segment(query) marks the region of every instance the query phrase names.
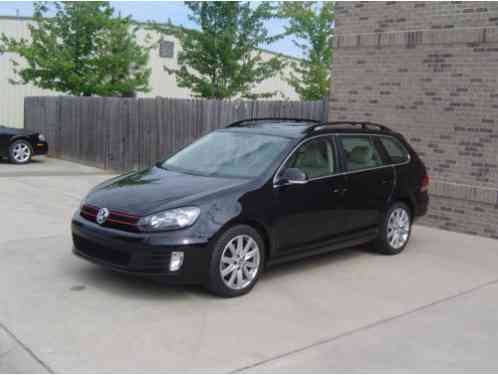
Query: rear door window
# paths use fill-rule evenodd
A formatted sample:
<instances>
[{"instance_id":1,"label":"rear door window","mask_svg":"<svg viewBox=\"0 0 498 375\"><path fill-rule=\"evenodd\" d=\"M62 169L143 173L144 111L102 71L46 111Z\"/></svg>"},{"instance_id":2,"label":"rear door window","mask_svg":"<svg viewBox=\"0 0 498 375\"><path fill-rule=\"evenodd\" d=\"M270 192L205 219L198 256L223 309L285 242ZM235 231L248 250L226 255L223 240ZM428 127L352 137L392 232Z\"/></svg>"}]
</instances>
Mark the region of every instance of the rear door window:
<instances>
[{"instance_id":1,"label":"rear door window","mask_svg":"<svg viewBox=\"0 0 498 375\"><path fill-rule=\"evenodd\" d=\"M388 155L393 163L401 163L407 161L409 158L409 154L405 147L402 145L400 141L393 137L379 136L380 141L384 147Z\"/></svg>"},{"instance_id":2,"label":"rear door window","mask_svg":"<svg viewBox=\"0 0 498 375\"><path fill-rule=\"evenodd\" d=\"M339 139L342 144L343 151L344 151L345 164L346 170L351 171L374 168L382 165L382 160L370 137L365 135L365 136L360 135L358 136L354 135L352 136L340 136Z\"/></svg>"}]
</instances>

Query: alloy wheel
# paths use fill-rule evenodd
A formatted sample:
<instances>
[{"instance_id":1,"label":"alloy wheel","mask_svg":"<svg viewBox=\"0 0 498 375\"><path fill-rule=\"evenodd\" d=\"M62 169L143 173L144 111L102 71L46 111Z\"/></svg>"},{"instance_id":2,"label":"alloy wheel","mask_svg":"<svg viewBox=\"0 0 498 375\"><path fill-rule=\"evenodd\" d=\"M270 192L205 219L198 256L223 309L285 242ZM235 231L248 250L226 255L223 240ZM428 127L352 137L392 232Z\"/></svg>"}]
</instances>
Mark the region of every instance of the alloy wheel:
<instances>
[{"instance_id":1,"label":"alloy wheel","mask_svg":"<svg viewBox=\"0 0 498 375\"><path fill-rule=\"evenodd\" d=\"M31 156L31 151L30 146L23 142L19 142L14 145L12 149L12 156L16 162L20 163L24 163L28 161Z\"/></svg>"},{"instance_id":2,"label":"alloy wheel","mask_svg":"<svg viewBox=\"0 0 498 375\"><path fill-rule=\"evenodd\" d=\"M238 290L246 288L256 277L258 273L261 259L260 250L256 241L250 235L238 235L231 239L224 248L221 256L219 268L221 278L226 286L231 289Z\"/></svg>"},{"instance_id":3,"label":"alloy wheel","mask_svg":"<svg viewBox=\"0 0 498 375\"><path fill-rule=\"evenodd\" d=\"M403 207L398 207L392 211L388 219L387 230L387 240L391 247L395 249L399 249L405 245L408 239L410 230L410 218L408 213Z\"/></svg>"}]
</instances>

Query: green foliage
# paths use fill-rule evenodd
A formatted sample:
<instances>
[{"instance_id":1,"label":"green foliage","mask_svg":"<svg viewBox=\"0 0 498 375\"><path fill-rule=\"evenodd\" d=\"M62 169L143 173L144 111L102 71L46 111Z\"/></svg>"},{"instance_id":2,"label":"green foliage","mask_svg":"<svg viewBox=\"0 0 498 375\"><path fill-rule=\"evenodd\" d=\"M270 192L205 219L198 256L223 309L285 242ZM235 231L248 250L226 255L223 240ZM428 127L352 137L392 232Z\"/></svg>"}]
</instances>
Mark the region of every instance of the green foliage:
<instances>
[{"instance_id":1,"label":"green foliage","mask_svg":"<svg viewBox=\"0 0 498 375\"><path fill-rule=\"evenodd\" d=\"M178 55L179 69L164 69L171 74L175 74L177 83L181 87L191 89L194 96L207 98L258 97L268 97L276 94L271 92L258 94L252 92L255 85L277 73L281 69L282 63L278 57L274 57L266 61L262 60L262 52L257 48L275 41L283 35L270 36L265 26L265 22L275 16L275 10L272 4L268 2L263 2L256 6L251 6L250 2L185 2L190 12L189 18L197 25L199 29L190 29L155 25L155 29L164 33L174 34L179 40L182 48Z\"/></svg>"},{"instance_id":2,"label":"green foliage","mask_svg":"<svg viewBox=\"0 0 498 375\"><path fill-rule=\"evenodd\" d=\"M290 63L293 71L287 78L288 83L293 87L303 100L317 100L328 95L330 83L330 72L332 61L332 52L331 41L335 17L334 10L335 2L282 2L280 8L281 16L290 20L286 32L295 36L294 44L302 50L304 57L303 61Z\"/></svg>"},{"instance_id":3,"label":"green foliage","mask_svg":"<svg viewBox=\"0 0 498 375\"><path fill-rule=\"evenodd\" d=\"M116 17L112 7L106 2L53 2L56 13L54 17L47 17L48 9L44 2L35 2L34 7L34 23L29 26L30 40L24 39L15 40L3 34L0 39L0 50L16 53L26 61L25 65L14 61L14 70L17 78L11 83L18 84L31 83L38 87L79 96L99 95L104 96L132 96L138 91L147 92L150 70L147 66L149 49L140 46L137 41L137 28L128 17Z\"/></svg>"}]
</instances>

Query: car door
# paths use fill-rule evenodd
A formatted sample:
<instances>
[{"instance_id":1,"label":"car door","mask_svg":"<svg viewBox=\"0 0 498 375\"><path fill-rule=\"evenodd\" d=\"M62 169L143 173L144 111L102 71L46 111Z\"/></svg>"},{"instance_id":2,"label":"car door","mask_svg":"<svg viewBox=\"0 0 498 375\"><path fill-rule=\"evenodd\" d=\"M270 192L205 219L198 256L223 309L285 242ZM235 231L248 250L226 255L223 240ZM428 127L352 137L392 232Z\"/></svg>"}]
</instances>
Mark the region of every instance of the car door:
<instances>
[{"instance_id":1,"label":"car door","mask_svg":"<svg viewBox=\"0 0 498 375\"><path fill-rule=\"evenodd\" d=\"M8 150L10 142L10 137L11 137L7 132L5 128L0 127L0 156L8 156Z\"/></svg>"},{"instance_id":2,"label":"car door","mask_svg":"<svg viewBox=\"0 0 498 375\"><path fill-rule=\"evenodd\" d=\"M278 173L282 172L287 168L299 168L308 175L307 184L291 184L274 187L275 215L274 231L276 240L276 252L282 254L302 250L307 247L313 248L345 231L342 201L346 180L343 175L337 174L338 166L336 162L337 154L332 139L327 136L322 136L307 141L302 144L291 154Z\"/></svg>"},{"instance_id":3,"label":"car door","mask_svg":"<svg viewBox=\"0 0 498 375\"><path fill-rule=\"evenodd\" d=\"M393 167L385 165L381 154L377 148L371 135L354 135L341 135L337 137L339 150L342 156L345 175L347 179L347 190L344 196L344 203L347 208L348 216L348 225L351 232L366 230L377 227L382 217L388 201L393 191L394 179Z\"/></svg>"}]
</instances>

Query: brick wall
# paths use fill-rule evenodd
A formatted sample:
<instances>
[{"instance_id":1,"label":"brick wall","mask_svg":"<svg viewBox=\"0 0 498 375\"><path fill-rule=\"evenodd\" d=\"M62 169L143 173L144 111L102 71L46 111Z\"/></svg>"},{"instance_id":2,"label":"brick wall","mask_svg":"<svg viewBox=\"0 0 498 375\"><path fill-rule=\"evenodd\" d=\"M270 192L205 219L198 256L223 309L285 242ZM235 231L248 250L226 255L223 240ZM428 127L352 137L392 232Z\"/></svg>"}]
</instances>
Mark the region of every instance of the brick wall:
<instances>
[{"instance_id":1,"label":"brick wall","mask_svg":"<svg viewBox=\"0 0 498 375\"><path fill-rule=\"evenodd\" d=\"M422 223L448 229L498 238L498 3L472 2L338 2L334 60L330 101L330 120L350 119L380 122L403 133L425 161L432 179L430 211Z\"/></svg>"}]
</instances>

